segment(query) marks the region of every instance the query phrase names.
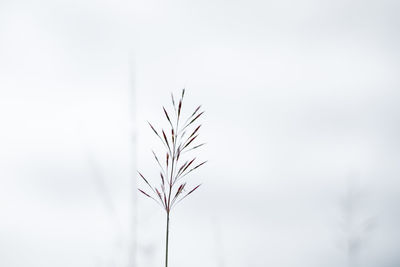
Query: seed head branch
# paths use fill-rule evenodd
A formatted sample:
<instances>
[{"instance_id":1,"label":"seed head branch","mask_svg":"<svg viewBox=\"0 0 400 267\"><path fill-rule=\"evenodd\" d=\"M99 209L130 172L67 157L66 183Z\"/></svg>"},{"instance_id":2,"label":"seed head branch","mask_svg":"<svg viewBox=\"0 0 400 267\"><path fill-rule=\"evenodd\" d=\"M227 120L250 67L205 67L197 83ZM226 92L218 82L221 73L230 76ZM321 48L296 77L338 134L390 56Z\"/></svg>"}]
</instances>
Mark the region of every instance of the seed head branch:
<instances>
[{"instance_id":1,"label":"seed head branch","mask_svg":"<svg viewBox=\"0 0 400 267\"><path fill-rule=\"evenodd\" d=\"M194 126L199 119L204 113L201 109L201 105L198 106L184 122L180 128L180 124L184 110L184 102L185 90L184 88L177 103L173 94L171 94L171 98L173 113L169 112L167 107L163 106L162 108L164 116L168 122L170 130L160 129L160 131L149 122L148 123L152 131L162 143L165 149L165 159L161 161L156 152L152 151L155 160L160 170L160 181L158 187L151 185L148 179L140 173L138 173L149 189L147 192L145 190L139 189L141 193L155 201L169 214L173 207L197 189L200 185L197 186L185 193L188 187L186 182L179 182L190 173L201 166L206 163L206 161L196 164L196 157L185 159L183 164L179 163L183 155L187 152L192 151L204 145L206 143L195 144L199 137L199 133L202 126L201 124ZM191 134L186 136L186 132Z\"/></svg>"}]
</instances>

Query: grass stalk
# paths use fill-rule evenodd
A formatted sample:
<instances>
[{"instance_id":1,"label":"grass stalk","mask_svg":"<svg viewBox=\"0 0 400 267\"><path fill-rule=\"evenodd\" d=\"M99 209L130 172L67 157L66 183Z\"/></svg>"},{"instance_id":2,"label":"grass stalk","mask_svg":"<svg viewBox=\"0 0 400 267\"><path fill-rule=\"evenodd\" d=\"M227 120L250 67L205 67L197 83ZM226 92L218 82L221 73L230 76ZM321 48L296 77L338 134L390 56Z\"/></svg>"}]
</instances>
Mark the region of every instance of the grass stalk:
<instances>
[{"instance_id":1,"label":"grass stalk","mask_svg":"<svg viewBox=\"0 0 400 267\"><path fill-rule=\"evenodd\" d=\"M195 125L204 112L200 110L201 106L198 106L192 114L188 116L184 124L180 127L179 123L182 116L182 109L185 90L184 88L177 106L172 93L171 95L173 108L175 116L173 118L163 106L163 112L170 126L170 131L162 129L158 130L150 123L149 124L152 131L162 143L165 149L163 153L166 155L165 164L162 164L157 155L153 150L153 155L160 170L161 184L159 187L151 184L146 177L139 172L139 175L149 189L146 191L142 189L138 189L142 194L156 202L161 206L166 213L165 259L165 267L168 267L169 245L169 236L170 214L172 209L185 198L199 188L200 184L187 191L187 182L181 180L187 175L206 163L206 161L199 163L194 163L197 157L183 159L191 153L204 145L204 143L200 144L196 144L199 130L202 125ZM185 137L185 132L191 133L190 137ZM178 160L185 160L186 162L182 164ZM166 134L170 132L169 136Z\"/></svg>"},{"instance_id":2,"label":"grass stalk","mask_svg":"<svg viewBox=\"0 0 400 267\"><path fill-rule=\"evenodd\" d=\"M167 215L166 228L166 232L165 249L165 267L168 267L168 257L169 241L169 212Z\"/></svg>"}]
</instances>

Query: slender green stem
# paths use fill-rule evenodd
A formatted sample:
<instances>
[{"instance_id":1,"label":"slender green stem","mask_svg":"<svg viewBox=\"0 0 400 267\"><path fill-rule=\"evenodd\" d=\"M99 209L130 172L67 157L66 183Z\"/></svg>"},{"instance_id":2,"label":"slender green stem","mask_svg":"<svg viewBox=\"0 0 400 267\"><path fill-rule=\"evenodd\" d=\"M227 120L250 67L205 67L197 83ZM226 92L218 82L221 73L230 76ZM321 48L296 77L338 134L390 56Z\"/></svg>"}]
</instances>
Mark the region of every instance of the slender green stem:
<instances>
[{"instance_id":1,"label":"slender green stem","mask_svg":"<svg viewBox=\"0 0 400 267\"><path fill-rule=\"evenodd\" d=\"M166 235L166 245L165 254L166 252L165 257L165 267L168 267L168 254L169 238L169 213L167 213L167 218Z\"/></svg>"}]
</instances>

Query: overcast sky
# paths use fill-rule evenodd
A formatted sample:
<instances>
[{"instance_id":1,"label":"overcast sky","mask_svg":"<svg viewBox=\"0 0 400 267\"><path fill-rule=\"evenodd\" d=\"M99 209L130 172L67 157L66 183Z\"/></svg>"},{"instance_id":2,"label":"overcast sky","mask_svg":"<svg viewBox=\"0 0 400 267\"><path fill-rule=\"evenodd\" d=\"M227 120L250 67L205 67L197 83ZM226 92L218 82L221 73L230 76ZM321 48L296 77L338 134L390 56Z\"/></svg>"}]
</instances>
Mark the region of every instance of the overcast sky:
<instances>
[{"instance_id":1,"label":"overcast sky","mask_svg":"<svg viewBox=\"0 0 400 267\"><path fill-rule=\"evenodd\" d=\"M140 195L136 201L134 175L136 167L151 176L156 173L150 150L159 146L147 126L147 119L158 125L163 120L162 105L169 105L171 91L178 94L184 86L187 90L186 113L201 103L205 110L201 139L208 143L198 156L210 162L190 179L204 185L175 210L171 219L170 266L261 267L268 266L293 267L346 266L349 260L346 243L348 239L359 241L354 265L369 267L394 267L399 265L400 232L398 211L400 187L400 107L400 49L400 3L394 0L372 1L305 1L207 1L128 1L60 0L18 1L0 0L0 265L7 267L48 267L132 266L132 258L138 267L163 266L164 214L160 208ZM130 258L133 236L137 247L137 257ZM136 210L136 234L132 232L132 210Z\"/></svg>"}]
</instances>

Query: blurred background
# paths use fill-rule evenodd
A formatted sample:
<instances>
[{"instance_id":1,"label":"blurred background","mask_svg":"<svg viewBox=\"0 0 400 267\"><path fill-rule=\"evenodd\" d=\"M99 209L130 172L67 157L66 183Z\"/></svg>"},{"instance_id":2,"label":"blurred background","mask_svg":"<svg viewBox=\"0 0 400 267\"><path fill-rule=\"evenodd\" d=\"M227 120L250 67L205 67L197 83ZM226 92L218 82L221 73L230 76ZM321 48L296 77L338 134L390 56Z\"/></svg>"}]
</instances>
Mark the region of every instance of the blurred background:
<instances>
[{"instance_id":1,"label":"blurred background","mask_svg":"<svg viewBox=\"0 0 400 267\"><path fill-rule=\"evenodd\" d=\"M209 144L199 154L210 162L190 178L204 185L175 210L171 219L170 264L174 267L237 267L241 266L318 267L395 267L400 266L400 214L400 163L400 75L400 2L393 0L343 0L261 1L257 0L203 1L116 0L112 1L76 0L0 0L0 266L9 267L92 267L163 267L165 215L159 207L136 193L137 168L157 180L151 149L159 146L147 125L147 119L157 125L163 120L162 105L170 105L170 92L178 93L185 87L187 113L201 103L205 110L201 139Z\"/></svg>"}]
</instances>

